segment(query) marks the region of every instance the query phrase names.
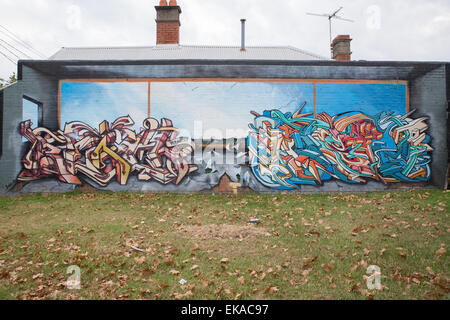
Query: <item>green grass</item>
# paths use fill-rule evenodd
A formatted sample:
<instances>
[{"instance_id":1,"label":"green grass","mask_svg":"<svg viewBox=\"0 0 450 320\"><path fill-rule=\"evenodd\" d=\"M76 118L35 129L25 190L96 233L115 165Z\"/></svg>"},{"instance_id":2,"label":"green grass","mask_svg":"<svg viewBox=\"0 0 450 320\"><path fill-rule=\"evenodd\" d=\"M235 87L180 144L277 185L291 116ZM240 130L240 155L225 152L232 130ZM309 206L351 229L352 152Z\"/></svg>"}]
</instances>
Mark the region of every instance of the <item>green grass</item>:
<instances>
[{"instance_id":1,"label":"green grass","mask_svg":"<svg viewBox=\"0 0 450 320\"><path fill-rule=\"evenodd\" d=\"M49 195L39 194L14 198L0 197L0 299L449 299L449 193L438 190L382 193L294 195L290 194L266 195L256 194L228 195L191 194L145 194L111 193ZM366 270L369 265L380 266L382 290L369 290L366 285ZM81 290L66 289L67 267L77 265L81 270ZM262 223L254 227L246 225L251 218L260 218ZM184 286L178 284L181 279L188 280ZM147 252L131 249L131 244Z\"/></svg>"}]
</instances>

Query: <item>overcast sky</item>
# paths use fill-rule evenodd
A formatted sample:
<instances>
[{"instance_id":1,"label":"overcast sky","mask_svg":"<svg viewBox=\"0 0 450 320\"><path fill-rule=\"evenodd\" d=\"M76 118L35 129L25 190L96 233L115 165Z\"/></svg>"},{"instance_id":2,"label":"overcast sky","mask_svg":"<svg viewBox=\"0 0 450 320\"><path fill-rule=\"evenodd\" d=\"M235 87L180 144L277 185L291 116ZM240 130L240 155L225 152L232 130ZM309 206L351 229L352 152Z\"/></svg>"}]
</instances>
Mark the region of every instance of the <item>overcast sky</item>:
<instances>
[{"instance_id":1,"label":"overcast sky","mask_svg":"<svg viewBox=\"0 0 450 320\"><path fill-rule=\"evenodd\" d=\"M183 11L181 18L181 44L230 45L240 45L240 18L247 18L247 46L274 45L291 45L329 58L329 40L328 19L310 16L305 12L330 13L343 5L342 16L356 21L352 23L337 20L333 25L333 37L338 34L349 34L353 37L352 48L354 60L401 60L450 61L450 0L276 0L177 0ZM139 46L154 45L156 40L155 12L154 5L159 4L158 0L0 0L0 25L15 33L48 57L61 47L80 46ZM16 66L0 54L0 78L5 78L16 70ZM0 31L0 52L16 59L5 47L15 52L5 41L25 51ZM22 53L14 52L22 58L26 58ZM37 59L35 54L28 54Z\"/></svg>"}]
</instances>

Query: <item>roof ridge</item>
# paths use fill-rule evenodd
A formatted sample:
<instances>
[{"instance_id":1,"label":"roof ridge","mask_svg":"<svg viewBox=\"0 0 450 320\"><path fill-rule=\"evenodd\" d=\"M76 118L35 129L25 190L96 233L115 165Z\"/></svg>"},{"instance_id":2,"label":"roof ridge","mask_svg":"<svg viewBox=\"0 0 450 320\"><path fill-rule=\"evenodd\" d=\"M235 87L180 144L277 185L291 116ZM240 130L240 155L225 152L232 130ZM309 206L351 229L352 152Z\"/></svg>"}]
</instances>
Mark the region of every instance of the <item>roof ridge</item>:
<instances>
[{"instance_id":1,"label":"roof ridge","mask_svg":"<svg viewBox=\"0 0 450 320\"><path fill-rule=\"evenodd\" d=\"M328 60L328 58L326 58L320 55L318 55L309 51L305 50L292 46L287 46L293 50L298 51L302 53L316 57L322 59Z\"/></svg>"},{"instance_id":2,"label":"roof ridge","mask_svg":"<svg viewBox=\"0 0 450 320\"><path fill-rule=\"evenodd\" d=\"M84 47L61 47L60 51L61 50L68 50L89 49L89 50L94 49L126 49L145 48L152 48L155 46L99 46L91 47L88 46Z\"/></svg>"},{"instance_id":3,"label":"roof ridge","mask_svg":"<svg viewBox=\"0 0 450 320\"><path fill-rule=\"evenodd\" d=\"M186 45L168 44L166 45L142 46L95 46L89 47L91 46L71 47L61 47L60 51L61 50L71 50L86 49L90 50L99 49L126 49L147 48L162 48L166 47L169 48L173 47L174 48L178 47L181 48L185 47L198 48L240 48L240 45L192 45L190 44ZM318 55L312 53L302 49L293 46L287 45L274 46L266 45L261 46L246 46L246 48L278 48L293 49L293 50L318 56Z\"/></svg>"},{"instance_id":4,"label":"roof ridge","mask_svg":"<svg viewBox=\"0 0 450 320\"><path fill-rule=\"evenodd\" d=\"M84 57L81 59L88 59L90 58L99 60L103 59L107 60L109 56L118 59L129 59L147 57L156 57L160 56L164 59L172 59L175 57L196 57L204 59L208 59L222 57L225 59L232 59L245 57L249 59L260 59L270 57L277 58L283 60L301 59L308 60L329 60L319 55L291 46L271 46L267 45L261 46L247 46L245 51L240 51L241 46L235 45L195 45L189 44L185 45L173 44L166 45L142 46L106 46L84 47L63 47L49 58L49 60L59 60L71 58Z\"/></svg>"}]
</instances>

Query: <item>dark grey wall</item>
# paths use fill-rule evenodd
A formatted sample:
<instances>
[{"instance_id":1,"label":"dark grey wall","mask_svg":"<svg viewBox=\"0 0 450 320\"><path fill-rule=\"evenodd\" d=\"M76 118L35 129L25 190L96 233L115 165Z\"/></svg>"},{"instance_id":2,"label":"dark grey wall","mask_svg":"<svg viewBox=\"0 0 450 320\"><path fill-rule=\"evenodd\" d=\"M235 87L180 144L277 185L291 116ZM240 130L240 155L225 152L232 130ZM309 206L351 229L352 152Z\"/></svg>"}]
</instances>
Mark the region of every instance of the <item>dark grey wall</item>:
<instances>
[{"instance_id":1,"label":"dark grey wall","mask_svg":"<svg viewBox=\"0 0 450 320\"><path fill-rule=\"evenodd\" d=\"M434 149L432 156L432 184L443 188L445 184L447 167L448 154L447 131L446 70L445 65L439 68L413 80L411 84L411 110L416 109L417 111L414 115L415 118L425 116L430 118L429 122L430 126L430 134L432 138L431 144Z\"/></svg>"},{"instance_id":2,"label":"dark grey wall","mask_svg":"<svg viewBox=\"0 0 450 320\"><path fill-rule=\"evenodd\" d=\"M1 88L0 91L0 160L2 155L3 149L3 111L3 92L4 92Z\"/></svg>"},{"instance_id":3,"label":"dark grey wall","mask_svg":"<svg viewBox=\"0 0 450 320\"><path fill-rule=\"evenodd\" d=\"M273 62L247 63L227 61L223 62L175 62L171 63L143 62L116 63L82 62L24 62L20 63L18 83L3 90L3 153L0 159L0 193L4 193L13 186L21 169L21 161L24 151L22 140L17 128L22 118L22 97L25 95L43 104L44 121L43 126L53 130L58 128L57 114L58 98L58 79L70 79L109 78L113 79L134 78L274 78L297 79L353 79L376 80L407 80L410 84L411 109L417 109L414 118L422 116L429 117L431 145L435 150L432 154L432 172L431 185L441 188L445 185L445 175L448 159L448 142L447 101L449 97L447 83L449 78L447 65L443 63L371 63L355 62L349 63L319 62L315 63L299 62ZM234 182L237 173L243 176L245 169L225 165L205 180L200 176L195 175L180 186L162 186L156 182L148 183L133 182L128 186L112 185L108 190L133 191L162 191L179 192L200 191L210 189L217 185L222 175L227 173ZM407 187L408 185L393 184L387 186L373 181L363 185L350 185L337 181L332 181L321 187L306 186L302 187L302 192L345 191L365 191ZM32 191L64 191L73 188L58 182L43 182L36 184ZM247 186L256 191L273 191L251 180Z\"/></svg>"},{"instance_id":4,"label":"dark grey wall","mask_svg":"<svg viewBox=\"0 0 450 320\"><path fill-rule=\"evenodd\" d=\"M14 184L17 176L21 170L21 160L24 153L24 144L18 129L19 124L22 120L23 104L23 96L27 96L43 104L43 126L53 130L58 128L57 117L58 81L51 77L24 66L22 71L23 75L22 80L8 87L3 90L3 115L2 119L3 133L3 142L2 140L3 151L0 160L0 192L4 192L11 188Z\"/></svg>"},{"instance_id":5,"label":"dark grey wall","mask_svg":"<svg viewBox=\"0 0 450 320\"><path fill-rule=\"evenodd\" d=\"M447 150L450 151L450 64L446 64L446 78L447 102ZM450 152L448 152L448 162L450 165Z\"/></svg>"}]
</instances>

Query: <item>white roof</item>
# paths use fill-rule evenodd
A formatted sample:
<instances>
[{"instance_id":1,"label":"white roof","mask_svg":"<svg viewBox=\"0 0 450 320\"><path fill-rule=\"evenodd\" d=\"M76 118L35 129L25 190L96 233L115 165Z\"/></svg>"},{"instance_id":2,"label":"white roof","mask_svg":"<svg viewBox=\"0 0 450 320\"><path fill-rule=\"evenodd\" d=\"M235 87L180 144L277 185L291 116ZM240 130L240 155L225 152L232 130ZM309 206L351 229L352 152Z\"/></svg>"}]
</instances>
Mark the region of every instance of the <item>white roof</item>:
<instances>
[{"instance_id":1,"label":"white roof","mask_svg":"<svg viewBox=\"0 0 450 320\"><path fill-rule=\"evenodd\" d=\"M158 46L140 47L75 47L63 48L48 59L53 60L329 60L318 55L289 46L282 47L276 46L247 47L245 51L241 51L241 47L225 46L206 46L184 45L156 45Z\"/></svg>"}]
</instances>

